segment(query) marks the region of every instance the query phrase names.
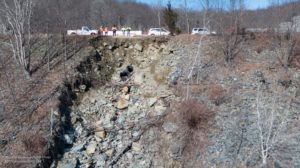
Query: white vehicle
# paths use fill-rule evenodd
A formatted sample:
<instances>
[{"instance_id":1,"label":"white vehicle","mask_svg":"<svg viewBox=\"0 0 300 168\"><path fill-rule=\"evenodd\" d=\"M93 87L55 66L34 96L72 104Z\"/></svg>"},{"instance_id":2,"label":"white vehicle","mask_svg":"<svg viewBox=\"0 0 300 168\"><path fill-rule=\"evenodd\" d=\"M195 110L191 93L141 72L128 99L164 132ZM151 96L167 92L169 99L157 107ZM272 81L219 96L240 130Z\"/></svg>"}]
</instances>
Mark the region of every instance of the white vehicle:
<instances>
[{"instance_id":1,"label":"white vehicle","mask_svg":"<svg viewBox=\"0 0 300 168\"><path fill-rule=\"evenodd\" d=\"M205 28L194 28L193 27L192 32L191 34L194 35L214 35L217 33L213 31L211 32L209 29Z\"/></svg>"},{"instance_id":2,"label":"white vehicle","mask_svg":"<svg viewBox=\"0 0 300 168\"><path fill-rule=\"evenodd\" d=\"M87 26L83 26L81 29L75 30L67 30L67 35L95 35L99 32L96 30L90 30Z\"/></svg>"},{"instance_id":3,"label":"white vehicle","mask_svg":"<svg viewBox=\"0 0 300 168\"><path fill-rule=\"evenodd\" d=\"M170 35L170 32L163 28L150 28L148 32L148 35L153 36L168 35Z\"/></svg>"}]
</instances>

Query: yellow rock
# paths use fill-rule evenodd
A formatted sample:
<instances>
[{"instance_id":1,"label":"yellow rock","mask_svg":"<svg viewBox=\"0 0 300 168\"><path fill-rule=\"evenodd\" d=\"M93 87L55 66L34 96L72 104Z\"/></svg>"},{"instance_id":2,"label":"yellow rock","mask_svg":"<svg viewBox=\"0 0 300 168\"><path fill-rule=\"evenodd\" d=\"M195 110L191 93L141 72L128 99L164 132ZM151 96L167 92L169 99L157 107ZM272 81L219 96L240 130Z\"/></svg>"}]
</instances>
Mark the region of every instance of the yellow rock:
<instances>
[{"instance_id":1,"label":"yellow rock","mask_svg":"<svg viewBox=\"0 0 300 168\"><path fill-rule=\"evenodd\" d=\"M127 108L129 104L127 100L121 97L120 97L117 103L117 108L119 109L123 109Z\"/></svg>"},{"instance_id":2,"label":"yellow rock","mask_svg":"<svg viewBox=\"0 0 300 168\"><path fill-rule=\"evenodd\" d=\"M106 135L106 132L104 130L102 131L95 132L95 136L99 137L97 138L105 139Z\"/></svg>"}]
</instances>

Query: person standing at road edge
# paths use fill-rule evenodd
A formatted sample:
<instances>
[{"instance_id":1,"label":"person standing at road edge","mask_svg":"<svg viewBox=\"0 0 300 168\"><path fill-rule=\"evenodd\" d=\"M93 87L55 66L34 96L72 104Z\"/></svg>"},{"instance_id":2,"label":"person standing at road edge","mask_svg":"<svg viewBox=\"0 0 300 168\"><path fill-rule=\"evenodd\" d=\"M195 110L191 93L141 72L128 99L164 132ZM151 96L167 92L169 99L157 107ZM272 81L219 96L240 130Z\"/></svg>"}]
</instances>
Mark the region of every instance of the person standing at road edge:
<instances>
[{"instance_id":1,"label":"person standing at road edge","mask_svg":"<svg viewBox=\"0 0 300 168\"><path fill-rule=\"evenodd\" d=\"M127 33L127 36L130 37L130 35L131 27L127 27L126 29Z\"/></svg>"},{"instance_id":2,"label":"person standing at road edge","mask_svg":"<svg viewBox=\"0 0 300 168\"><path fill-rule=\"evenodd\" d=\"M98 36L102 36L103 32L103 27L101 25L98 31Z\"/></svg>"},{"instance_id":3,"label":"person standing at road edge","mask_svg":"<svg viewBox=\"0 0 300 168\"><path fill-rule=\"evenodd\" d=\"M125 35L126 28L125 27L121 27L123 28L121 29L123 34L124 37Z\"/></svg>"},{"instance_id":4,"label":"person standing at road edge","mask_svg":"<svg viewBox=\"0 0 300 168\"><path fill-rule=\"evenodd\" d=\"M104 28L105 36L109 35L108 34L108 30L109 32L108 27L106 27Z\"/></svg>"},{"instance_id":5,"label":"person standing at road edge","mask_svg":"<svg viewBox=\"0 0 300 168\"><path fill-rule=\"evenodd\" d=\"M116 35L117 28L116 25L113 25L112 29L113 33L113 36L117 36Z\"/></svg>"}]
</instances>

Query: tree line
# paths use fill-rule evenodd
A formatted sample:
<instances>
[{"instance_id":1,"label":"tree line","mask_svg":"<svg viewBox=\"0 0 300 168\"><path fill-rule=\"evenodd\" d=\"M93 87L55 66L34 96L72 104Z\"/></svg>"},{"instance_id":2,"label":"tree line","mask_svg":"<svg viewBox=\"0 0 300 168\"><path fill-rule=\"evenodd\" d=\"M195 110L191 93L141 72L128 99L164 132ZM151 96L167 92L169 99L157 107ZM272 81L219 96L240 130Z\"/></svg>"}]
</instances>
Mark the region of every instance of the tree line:
<instances>
[{"instance_id":1,"label":"tree line","mask_svg":"<svg viewBox=\"0 0 300 168\"><path fill-rule=\"evenodd\" d=\"M67 29L75 29L85 25L95 29L101 26L108 26L117 25L119 28L123 26L129 26L133 29L146 31L151 27L168 27L163 13L169 6L162 4L163 0L156 0L150 5L139 3L133 0L52 0L32 0L32 17L31 19L32 31L37 32L45 32L49 31L58 33ZM242 21L241 25L244 27L263 28L267 28L277 26L280 22L290 20L291 17L300 14L299 10L300 6L299 0L280 0L288 3L284 5L277 0L271 0L272 4L268 9L246 10L244 0L232 0L224 4L224 0L215 0L211 1L205 0L195 0L191 4L192 0L182 0L182 5L175 9L172 5L174 11L177 15L176 22L176 27L182 32L189 33L193 27L201 27L206 26L212 29L218 30L222 27L228 27L233 21L233 10L243 13L239 16ZM209 25L204 25L203 16L210 20ZM203 7L198 10L191 6L196 3Z\"/></svg>"},{"instance_id":2,"label":"tree line","mask_svg":"<svg viewBox=\"0 0 300 168\"><path fill-rule=\"evenodd\" d=\"M33 10L34 16L33 14L32 20L33 28L37 31L44 32L49 29L54 32L58 32L63 28L74 29L86 25L96 30L100 25L110 27L115 24L119 27L125 26L129 26L135 29L146 31L151 27L167 27L166 21L163 15L164 10L169 6L161 4L161 1L153 2L153 6L136 2L133 0L75 0L36 0ZM213 29L218 29L221 27L228 26L232 21L233 16L231 11L235 10L243 14L239 16L243 22L241 23L243 27L265 28L277 26L280 22L289 20L292 16L299 15L300 4L298 0L296 1L284 0L287 4L282 6L278 3L273 2L271 6L267 9L247 10L245 5L244 0L230 0L229 4L224 5L224 0L215 0L211 1L203 0L195 0L195 2L200 4L202 8L198 10L193 8L190 0L182 0L183 2L179 9L172 6L177 15L176 26L183 32L189 32L194 27L204 27L203 18L205 14L211 21L208 26Z\"/></svg>"},{"instance_id":3,"label":"tree line","mask_svg":"<svg viewBox=\"0 0 300 168\"><path fill-rule=\"evenodd\" d=\"M58 33L64 36L67 29L76 29L84 25L96 29L102 26L109 26L116 25L120 28L123 26L130 26L132 29L146 31L151 27L168 27L171 33L178 33L182 32L189 33L192 27L207 27L222 33L225 29L232 28L236 30L247 27L260 28L273 28L283 21L289 21L292 17L300 14L300 5L299 0L290 0L274 1L269 9L246 10L244 0L230 0L228 4L221 0L197 0L202 7L200 11L192 8L189 0L181 0L184 2L182 6L175 9L172 5L170 0L165 7L161 0L154 1L152 6L130 0L54 0L2 0L0 8L1 15L0 20L1 28L11 34L8 41L1 41L1 43L11 49L16 63L22 68L26 76L30 76L31 70L30 64L31 60L31 35L35 33Z\"/></svg>"}]
</instances>

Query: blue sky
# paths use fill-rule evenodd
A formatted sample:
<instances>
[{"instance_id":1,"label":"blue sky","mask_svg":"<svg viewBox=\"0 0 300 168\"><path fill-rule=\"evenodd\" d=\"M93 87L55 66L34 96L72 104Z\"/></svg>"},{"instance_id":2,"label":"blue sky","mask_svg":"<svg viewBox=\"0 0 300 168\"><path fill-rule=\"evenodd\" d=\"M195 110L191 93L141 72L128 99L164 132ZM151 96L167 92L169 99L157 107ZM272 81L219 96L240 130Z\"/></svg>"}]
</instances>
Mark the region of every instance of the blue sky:
<instances>
[{"instance_id":1,"label":"blue sky","mask_svg":"<svg viewBox=\"0 0 300 168\"><path fill-rule=\"evenodd\" d=\"M248 9L254 10L255 9L265 8L269 6L269 1L271 0L245 0L245 7ZM137 2L139 2L146 3L151 5L159 3L162 3L163 6L167 6L166 5L168 1L169 0L137 0ZM188 3L190 8L195 9L201 9L201 0L187 0ZM184 0L171 0L171 4L174 5L172 6L178 8L184 4ZM227 2L229 2L229 0L223 0L224 4L222 4L226 9L226 6L228 6ZM214 0L210 0L211 4Z\"/></svg>"},{"instance_id":2,"label":"blue sky","mask_svg":"<svg viewBox=\"0 0 300 168\"><path fill-rule=\"evenodd\" d=\"M245 7L248 9L254 9L261 8L265 8L269 6L269 0L246 0L245 3Z\"/></svg>"}]
</instances>

